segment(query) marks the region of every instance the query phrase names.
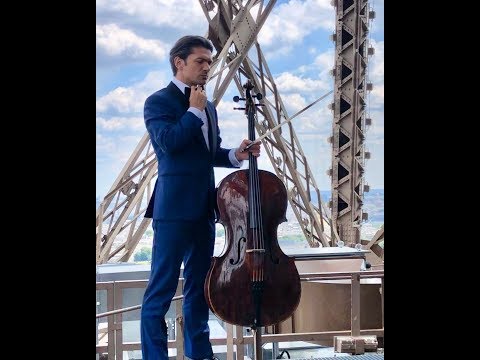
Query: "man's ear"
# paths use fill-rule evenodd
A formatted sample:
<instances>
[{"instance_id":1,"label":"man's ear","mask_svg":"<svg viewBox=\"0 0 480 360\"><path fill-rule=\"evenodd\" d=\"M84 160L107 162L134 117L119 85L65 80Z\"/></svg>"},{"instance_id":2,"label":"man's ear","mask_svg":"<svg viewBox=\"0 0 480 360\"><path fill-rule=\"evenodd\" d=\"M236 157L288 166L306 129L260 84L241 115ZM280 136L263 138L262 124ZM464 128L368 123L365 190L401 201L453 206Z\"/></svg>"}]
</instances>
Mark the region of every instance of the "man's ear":
<instances>
[{"instance_id":1,"label":"man's ear","mask_svg":"<svg viewBox=\"0 0 480 360\"><path fill-rule=\"evenodd\" d=\"M179 70L183 70L184 63L183 59L182 59L178 56L177 55L174 59L174 63L178 71Z\"/></svg>"}]
</instances>

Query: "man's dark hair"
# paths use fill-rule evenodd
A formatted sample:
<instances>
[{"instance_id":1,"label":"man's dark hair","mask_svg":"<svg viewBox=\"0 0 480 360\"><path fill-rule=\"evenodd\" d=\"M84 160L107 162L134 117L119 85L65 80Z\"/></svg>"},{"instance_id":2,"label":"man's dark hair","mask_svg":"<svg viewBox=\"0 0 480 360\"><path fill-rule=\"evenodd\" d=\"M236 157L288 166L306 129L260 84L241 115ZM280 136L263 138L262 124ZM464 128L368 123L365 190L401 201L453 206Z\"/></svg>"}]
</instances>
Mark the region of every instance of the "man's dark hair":
<instances>
[{"instance_id":1,"label":"man's dark hair","mask_svg":"<svg viewBox=\"0 0 480 360\"><path fill-rule=\"evenodd\" d=\"M170 52L170 62L174 77L176 75L177 69L174 64L174 60L177 56L184 60L193 52L193 48L198 47L202 47L207 49L213 52L213 46L209 40L201 36L188 35L181 38L177 41L173 47Z\"/></svg>"}]
</instances>

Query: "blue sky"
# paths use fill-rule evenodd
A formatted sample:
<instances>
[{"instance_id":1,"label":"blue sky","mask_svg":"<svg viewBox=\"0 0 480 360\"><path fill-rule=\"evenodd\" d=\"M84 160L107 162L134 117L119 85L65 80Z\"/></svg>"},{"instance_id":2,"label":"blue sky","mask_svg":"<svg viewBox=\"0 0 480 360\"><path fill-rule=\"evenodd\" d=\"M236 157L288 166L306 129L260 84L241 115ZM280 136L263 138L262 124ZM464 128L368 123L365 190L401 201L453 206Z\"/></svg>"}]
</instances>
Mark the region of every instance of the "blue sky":
<instances>
[{"instance_id":1,"label":"blue sky","mask_svg":"<svg viewBox=\"0 0 480 360\"><path fill-rule=\"evenodd\" d=\"M143 105L147 96L168 84L172 77L168 54L174 42L180 37L187 34L206 35L208 24L198 0L96 0L96 195L99 199L106 194L139 141L146 132L143 121ZM289 115L294 114L333 89L333 79L329 72L334 66L334 45L329 36L334 33L335 17L334 9L329 0L285 0L277 2L258 35L259 42ZM370 7L376 12L376 18L370 22L369 45L375 48L375 54L369 57L367 80L373 83L373 89L368 96L367 115L373 120L366 133L366 150L371 153L371 158L366 161L365 181L372 188L384 188L384 63L383 0L369 0ZM294 119L294 127L317 184L320 190L330 190L330 178L326 173L331 165L331 148L327 140L332 130L333 112L326 107L334 100L332 94ZM247 124L243 112L233 110L233 96L238 95L236 86L232 83L217 106L223 147L236 147L247 134ZM267 155L263 153L258 162L258 167L273 172ZM215 169L217 183L233 169Z\"/></svg>"}]
</instances>

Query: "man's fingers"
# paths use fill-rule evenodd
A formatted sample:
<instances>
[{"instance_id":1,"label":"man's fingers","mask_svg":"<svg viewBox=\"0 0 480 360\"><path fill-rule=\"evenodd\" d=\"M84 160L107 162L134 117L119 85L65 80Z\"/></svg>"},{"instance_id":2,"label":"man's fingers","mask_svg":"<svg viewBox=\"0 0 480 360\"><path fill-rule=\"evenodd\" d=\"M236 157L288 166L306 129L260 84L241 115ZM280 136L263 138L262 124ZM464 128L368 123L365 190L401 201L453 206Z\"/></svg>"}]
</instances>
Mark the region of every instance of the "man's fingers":
<instances>
[{"instance_id":1,"label":"man's fingers","mask_svg":"<svg viewBox=\"0 0 480 360\"><path fill-rule=\"evenodd\" d=\"M248 143L244 148L244 150L247 150L256 144L255 140L254 142Z\"/></svg>"}]
</instances>

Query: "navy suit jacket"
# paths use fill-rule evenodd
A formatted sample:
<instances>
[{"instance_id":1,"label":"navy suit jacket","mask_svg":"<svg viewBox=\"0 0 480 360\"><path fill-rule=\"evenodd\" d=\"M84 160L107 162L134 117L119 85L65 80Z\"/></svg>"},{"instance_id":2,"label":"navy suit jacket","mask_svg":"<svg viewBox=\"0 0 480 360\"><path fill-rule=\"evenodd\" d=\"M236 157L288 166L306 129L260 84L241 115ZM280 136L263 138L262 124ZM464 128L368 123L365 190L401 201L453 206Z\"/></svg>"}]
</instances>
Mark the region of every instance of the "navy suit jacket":
<instances>
[{"instance_id":1,"label":"navy suit jacket","mask_svg":"<svg viewBox=\"0 0 480 360\"><path fill-rule=\"evenodd\" d=\"M214 166L234 168L228 157L229 149L222 148L216 109L212 103L207 101L206 110L209 126L209 135L210 151L207 147L201 128L203 121L191 112L187 111L189 107L189 100L178 88L174 83L170 82L168 86L152 94L146 99L144 107L144 119L158 162L158 175L152 195L144 216L158 220L176 221L181 220L197 220L207 215L212 217L216 202L215 193Z\"/></svg>"}]
</instances>

